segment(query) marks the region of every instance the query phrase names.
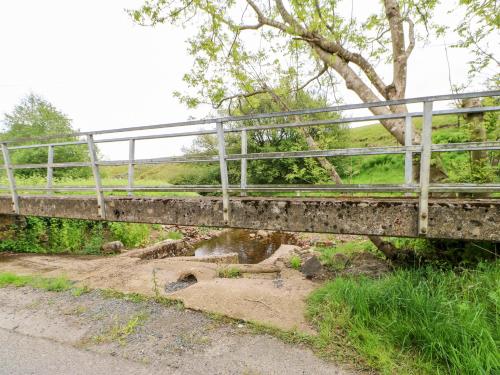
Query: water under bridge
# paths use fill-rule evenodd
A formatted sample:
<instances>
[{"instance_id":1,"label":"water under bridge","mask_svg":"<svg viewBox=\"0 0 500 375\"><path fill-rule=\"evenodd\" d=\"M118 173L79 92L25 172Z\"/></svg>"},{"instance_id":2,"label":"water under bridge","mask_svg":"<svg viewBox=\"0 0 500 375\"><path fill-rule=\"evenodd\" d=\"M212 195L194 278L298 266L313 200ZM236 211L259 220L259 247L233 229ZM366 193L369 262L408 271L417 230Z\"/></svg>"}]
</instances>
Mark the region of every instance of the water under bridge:
<instances>
[{"instance_id":1,"label":"water under bridge","mask_svg":"<svg viewBox=\"0 0 500 375\"><path fill-rule=\"evenodd\" d=\"M0 185L0 215L35 216L220 227L407 237L448 238L500 241L500 183L432 183L431 178L432 153L485 151L497 153L500 149L500 141L453 143L432 143L432 117L446 115L477 115L500 110L499 106L443 109L434 108L436 103L463 99L500 96L500 90L327 107L286 112L227 117L50 136L37 139L2 140L1 146L7 185ZM400 184L255 185L247 184L248 161L293 158L322 158L398 154L404 156L404 182ZM327 127L334 124L370 122L397 119L405 124L405 145L394 146L257 153L248 152L247 133L292 128ZM181 185L139 186L134 183L134 171L137 165L150 165L168 163L218 163L220 167L220 185ZM190 137L209 134L216 136L218 151L217 155L175 156L141 159L136 157L135 147L137 142L165 139L165 144L179 137ZM338 113L375 107L393 107L400 105L423 105L420 111L382 115L340 117L334 116L319 120L307 120L308 116L320 113ZM67 186L54 182L54 168L92 168L93 186ZM18 149L48 149L48 162L35 164L12 164L10 155ZM107 186L102 183L100 166L127 165L127 186ZM97 144L127 142L129 154L127 160L99 160ZM55 148L79 145L88 149L89 160L77 162L54 162ZM46 169L46 186L27 186L17 183L15 170ZM227 152L225 138L230 134L240 134L241 152L233 155ZM239 162L241 179L240 184L230 184L228 162ZM217 193L217 196L181 197L160 196L173 192ZM421 136L415 137L412 123L414 118L423 118ZM206 127L190 131L183 130L190 126ZM72 141L56 141L69 136L75 137ZM151 191L153 196L137 196ZM170 133L170 128L183 128ZM269 194L285 193L283 197Z\"/></svg>"}]
</instances>

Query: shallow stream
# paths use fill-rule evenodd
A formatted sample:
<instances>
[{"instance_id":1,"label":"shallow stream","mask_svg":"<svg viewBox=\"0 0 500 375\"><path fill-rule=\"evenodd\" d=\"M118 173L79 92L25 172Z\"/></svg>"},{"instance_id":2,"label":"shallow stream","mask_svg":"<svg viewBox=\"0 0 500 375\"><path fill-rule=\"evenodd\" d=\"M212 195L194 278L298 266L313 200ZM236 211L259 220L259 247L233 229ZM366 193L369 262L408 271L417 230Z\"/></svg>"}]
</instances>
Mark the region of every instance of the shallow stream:
<instances>
[{"instance_id":1,"label":"shallow stream","mask_svg":"<svg viewBox=\"0 0 500 375\"><path fill-rule=\"evenodd\" d=\"M262 237L256 236L254 231L236 229L223 232L220 236L199 243L195 248L195 256L218 255L230 253L237 253L239 258L240 263L252 264L260 262L269 257L278 249L281 244L288 243L294 236L288 233L269 232L267 236Z\"/></svg>"}]
</instances>

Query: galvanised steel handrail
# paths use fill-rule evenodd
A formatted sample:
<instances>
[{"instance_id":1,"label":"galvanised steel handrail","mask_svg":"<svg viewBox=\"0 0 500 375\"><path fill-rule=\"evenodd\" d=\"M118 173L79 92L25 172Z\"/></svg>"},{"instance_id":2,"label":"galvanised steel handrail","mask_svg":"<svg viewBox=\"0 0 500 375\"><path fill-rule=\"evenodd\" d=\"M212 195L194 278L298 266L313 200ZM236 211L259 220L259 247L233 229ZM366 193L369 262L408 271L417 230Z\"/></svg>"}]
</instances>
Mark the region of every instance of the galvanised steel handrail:
<instances>
[{"instance_id":1,"label":"galvanised steel handrail","mask_svg":"<svg viewBox=\"0 0 500 375\"><path fill-rule=\"evenodd\" d=\"M441 144L432 144L432 117L442 115L480 113L499 111L500 106L480 107L433 110L433 102L471 98L500 96L500 90L490 91L432 96L300 110L241 116L234 116L170 123L85 132L77 132L69 134L7 140L1 142L2 153L9 186L0 186L0 190L9 190L12 198L13 212L19 213L19 191L46 191L50 193L61 191L94 191L97 196L99 216L104 219L106 214L104 193L124 191L131 195L136 191L156 192L165 191L222 192L224 221L230 222L230 193L240 192L243 197L249 192L297 192L318 191L341 192L393 192L416 193L419 197L419 234L426 235L428 225L428 192L500 192L500 184L430 184L431 152L471 151L480 150L500 150L500 141ZM247 160L372 155L405 154L405 184L286 185L247 185ZM300 127L306 127L391 119L405 119L405 146L395 146L279 152L248 153L247 132ZM134 186L134 171L136 164L190 163L197 162L220 163L221 185ZM218 151L217 155L163 157L159 158L139 159L135 158L135 146L137 141L192 136L199 135L217 135ZM423 112L414 112L331 119L223 128L224 124L252 120L257 120L343 111L423 102ZM53 169L69 167L91 167L94 178L94 186L53 186ZM10 151L42 147L48 147L48 163L30 164L11 164ZM90 161L58 163L54 162L54 148L71 145L87 145ZM102 185L99 166L128 165L128 183L126 187ZM14 172L18 169L36 169L47 168L47 184L45 188L33 186L17 187ZM128 160L98 161L97 143L129 142ZM122 137L95 139L101 135L162 129L215 123L215 129L190 131L152 135L134 135ZM227 154L224 139L225 133L241 133L241 154ZM241 161L241 185L229 185L227 161ZM412 118L424 117L420 144L414 145ZM420 179L418 183L413 182L413 156L416 152L420 154ZM85 137L81 140L21 145L16 144L41 140L61 139L69 137Z\"/></svg>"}]
</instances>

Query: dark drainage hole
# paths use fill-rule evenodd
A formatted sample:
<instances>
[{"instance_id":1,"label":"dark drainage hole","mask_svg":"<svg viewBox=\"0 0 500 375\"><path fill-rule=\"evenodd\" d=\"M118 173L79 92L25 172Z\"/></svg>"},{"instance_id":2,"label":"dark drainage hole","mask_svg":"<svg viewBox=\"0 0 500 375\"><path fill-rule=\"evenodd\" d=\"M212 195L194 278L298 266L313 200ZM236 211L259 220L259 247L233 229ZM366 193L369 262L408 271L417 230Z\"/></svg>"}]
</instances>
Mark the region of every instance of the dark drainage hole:
<instances>
[{"instance_id":1,"label":"dark drainage hole","mask_svg":"<svg viewBox=\"0 0 500 375\"><path fill-rule=\"evenodd\" d=\"M166 284L165 288L165 292L168 293L172 293L179 290L186 288L196 283L197 283L197 281L196 277L192 274L187 274L180 277L179 277L178 281Z\"/></svg>"}]
</instances>

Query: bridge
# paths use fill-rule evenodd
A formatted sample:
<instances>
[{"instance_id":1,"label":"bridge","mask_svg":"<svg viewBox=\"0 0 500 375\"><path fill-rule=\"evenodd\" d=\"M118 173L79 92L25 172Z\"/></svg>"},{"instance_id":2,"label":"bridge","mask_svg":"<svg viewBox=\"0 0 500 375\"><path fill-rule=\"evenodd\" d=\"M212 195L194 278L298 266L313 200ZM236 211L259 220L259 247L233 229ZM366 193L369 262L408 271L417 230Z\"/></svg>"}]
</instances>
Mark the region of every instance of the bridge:
<instances>
[{"instance_id":1,"label":"bridge","mask_svg":"<svg viewBox=\"0 0 500 375\"><path fill-rule=\"evenodd\" d=\"M487 151L500 151L500 141L492 141L437 144L432 143L432 121L434 116L457 114L479 114L499 111L499 106L464 108L434 109L434 103L463 99L500 96L500 91L486 91L337 106L284 112L214 118L181 122L56 135L35 139L1 140L3 163L0 167L5 169L8 185L0 185L0 215L36 216L186 225L387 236L500 241L500 183L431 183L431 153ZM256 185L247 184L248 161L290 158L313 158L388 154L404 155L404 184ZM397 146L257 153L248 153L247 133L273 129L302 128L382 120L399 120L405 123L405 145ZM137 186L134 182L134 170L137 165L165 164L166 163L218 163L220 168L220 185L189 185ZM217 136L218 155L176 156L142 159L136 158L135 147L137 142L208 134ZM309 121L296 121L299 117L323 113L338 113L343 111L422 104L422 111L371 116L358 116ZM54 168L91 167L94 186L61 186L54 183ZM128 186L107 186L102 183L100 166L128 165ZM89 161L54 163L54 148L81 145L88 148ZM129 156L127 160L98 160L97 144L128 142ZM10 154L16 150L48 148L47 163L31 164L12 164ZM46 186L18 186L15 171L23 169L47 169ZM221 196L209 197L136 197L135 192L216 192ZM225 136L234 133L241 136L241 153L227 154ZM239 161L241 168L241 182L237 185L229 184L228 161ZM421 139L413 134L412 120L423 117ZM313 195L306 197L291 197L261 196L281 192ZM184 128L202 125L212 128L185 132ZM162 131L153 135L137 135L138 131ZM314 197L315 193L328 193L336 196L325 198ZM73 141L67 142L54 141L69 136L77 138ZM183 128L175 133L163 131L171 128ZM281 121L274 123L258 123L269 119ZM418 181L414 180L414 168L418 168ZM74 195L91 192L92 196ZM375 195L370 197L360 196L360 193Z\"/></svg>"}]
</instances>

